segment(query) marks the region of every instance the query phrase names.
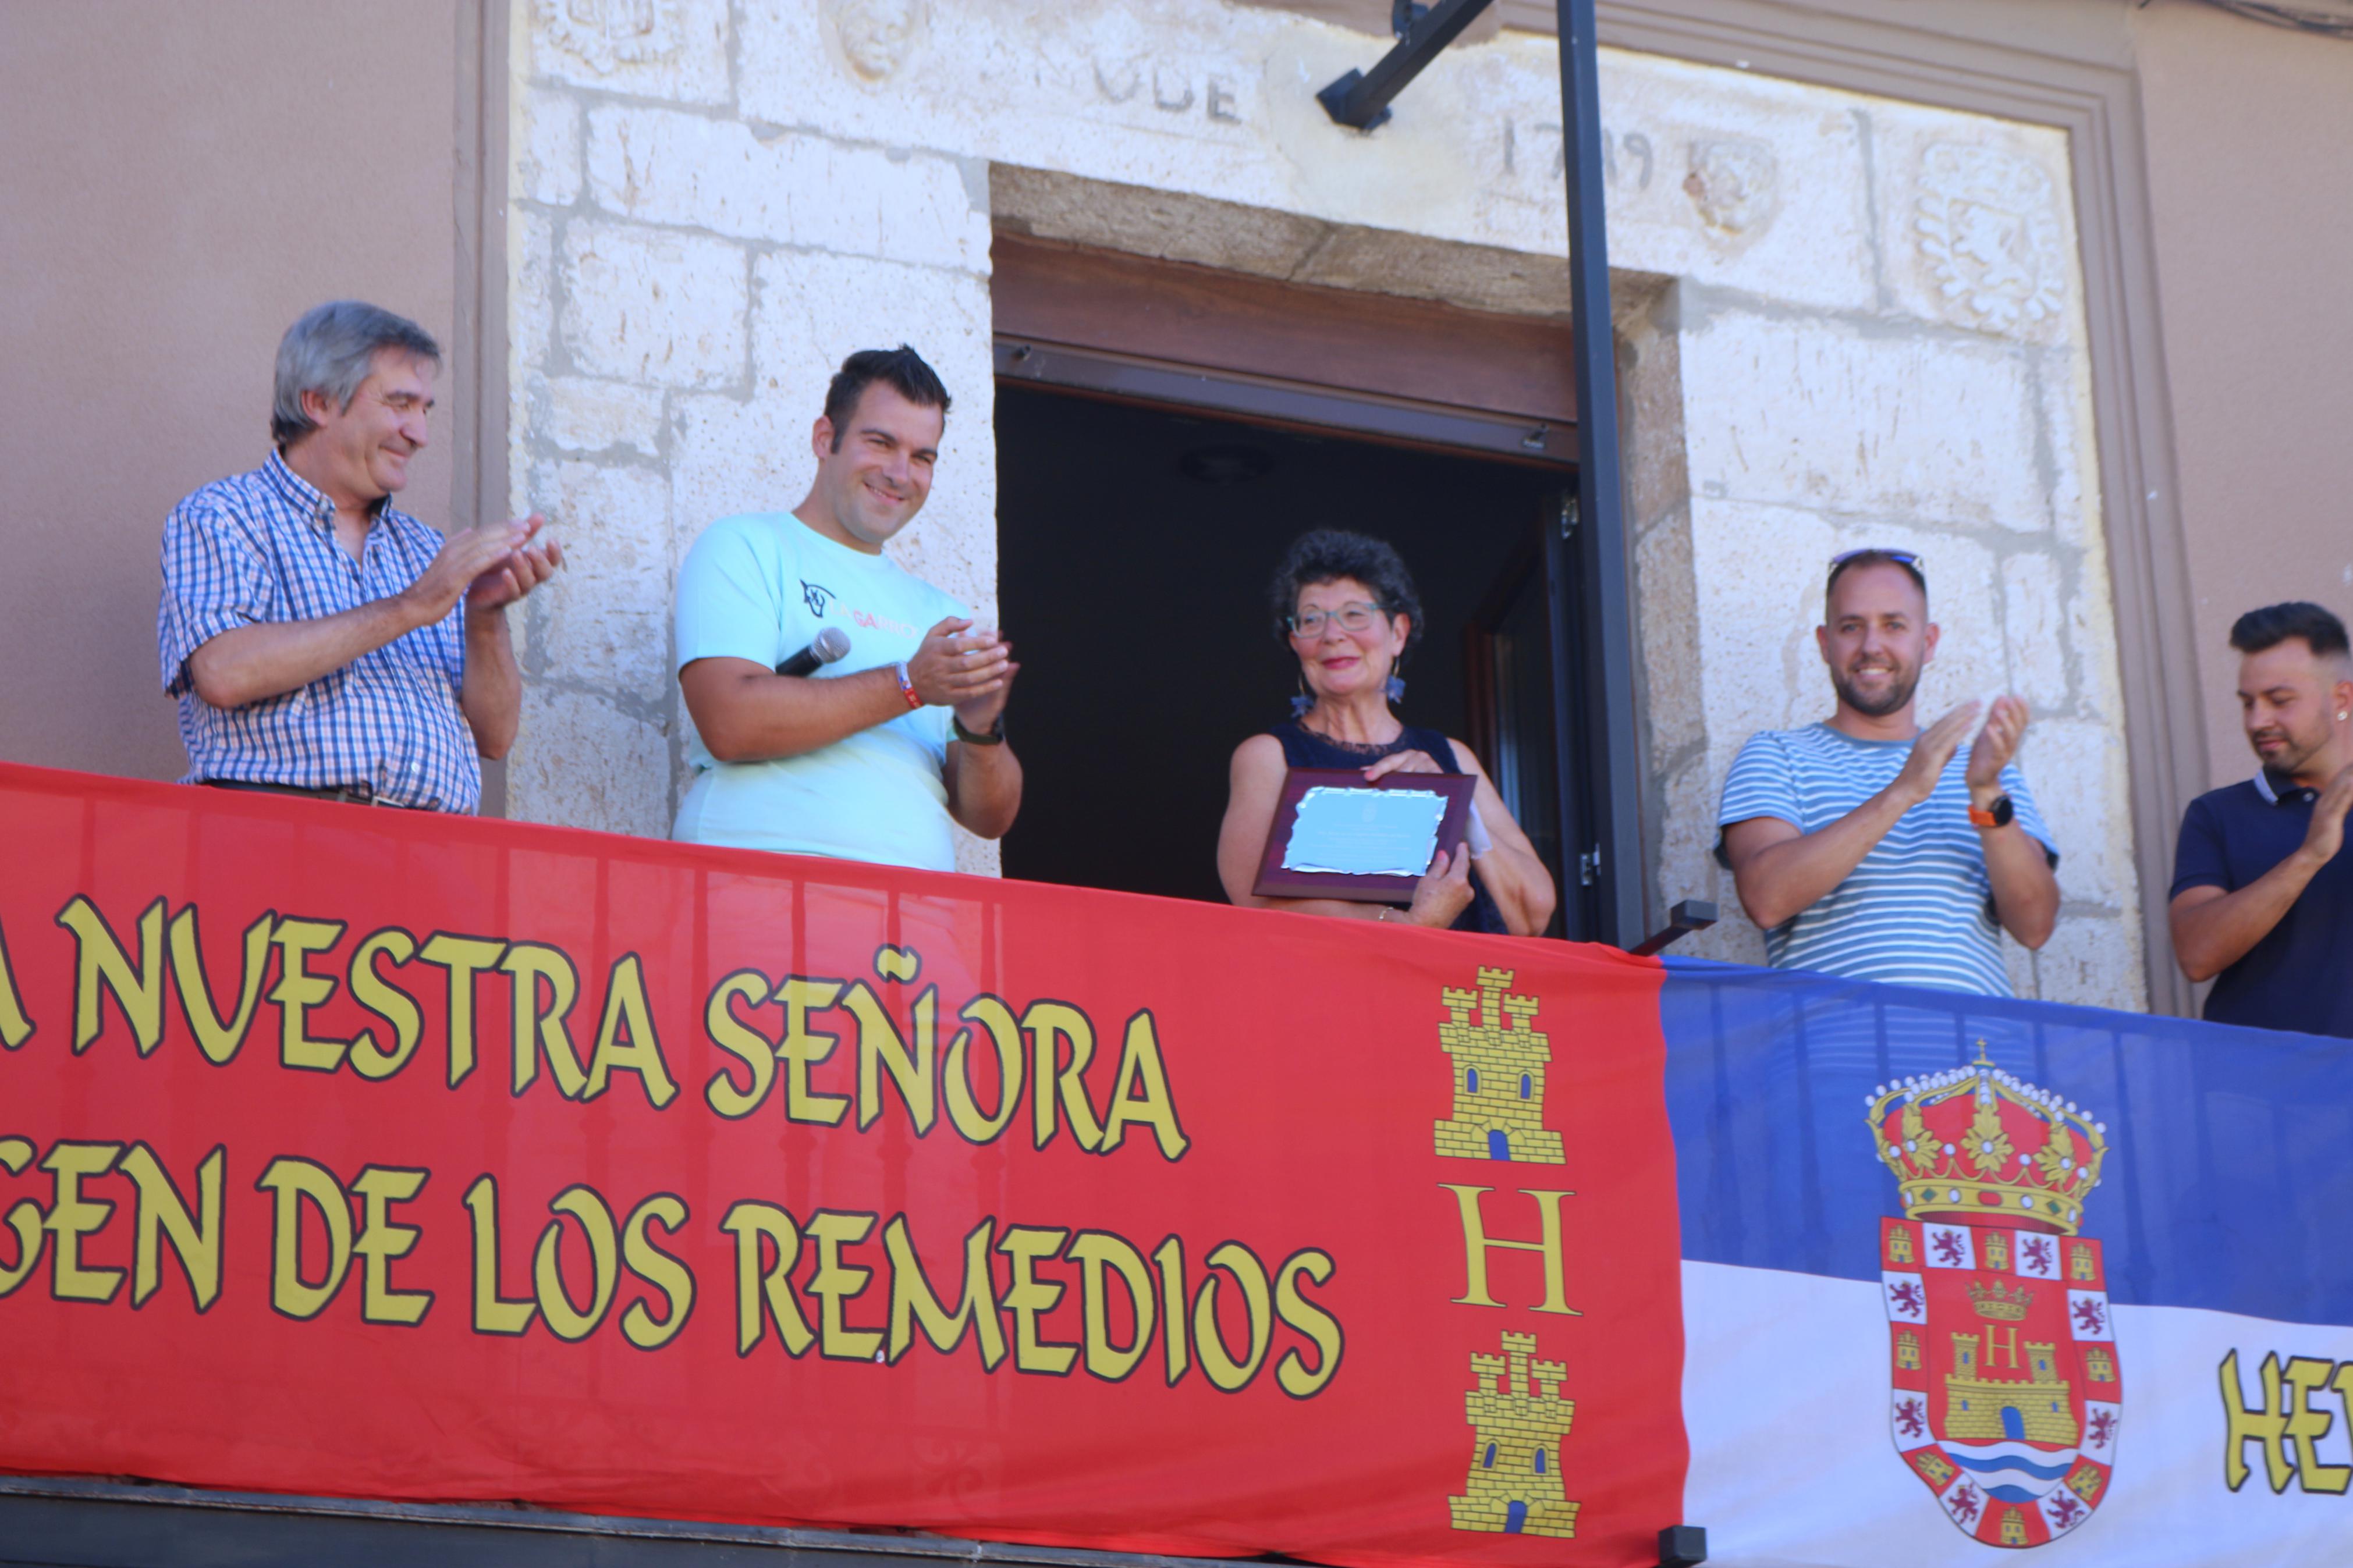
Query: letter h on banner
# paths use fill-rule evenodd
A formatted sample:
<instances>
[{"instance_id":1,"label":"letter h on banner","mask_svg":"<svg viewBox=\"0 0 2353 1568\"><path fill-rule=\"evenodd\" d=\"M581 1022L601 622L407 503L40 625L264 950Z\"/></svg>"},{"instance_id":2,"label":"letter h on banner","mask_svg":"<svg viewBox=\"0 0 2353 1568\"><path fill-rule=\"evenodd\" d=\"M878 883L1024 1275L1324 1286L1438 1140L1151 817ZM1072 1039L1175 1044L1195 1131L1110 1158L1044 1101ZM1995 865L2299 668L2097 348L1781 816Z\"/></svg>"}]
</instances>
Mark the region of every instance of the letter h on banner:
<instances>
[{"instance_id":1,"label":"letter h on banner","mask_svg":"<svg viewBox=\"0 0 2353 1568\"><path fill-rule=\"evenodd\" d=\"M1560 1200L1574 1194L1567 1191L1521 1189L1522 1194L1535 1199L1540 1223L1540 1240L1529 1241L1488 1237L1484 1226L1480 1199L1493 1189L1482 1186L1439 1184L1456 1198L1464 1235L1466 1290L1454 1303L1493 1307L1504 1306L1489 1293L1487 1269L1490 1248L1535 1252L1542 1255L1545 1276L1545 1300L1532 1310L1566 1315L1582 1315L1566 1304Z\"/></svg>"}]
</instances>

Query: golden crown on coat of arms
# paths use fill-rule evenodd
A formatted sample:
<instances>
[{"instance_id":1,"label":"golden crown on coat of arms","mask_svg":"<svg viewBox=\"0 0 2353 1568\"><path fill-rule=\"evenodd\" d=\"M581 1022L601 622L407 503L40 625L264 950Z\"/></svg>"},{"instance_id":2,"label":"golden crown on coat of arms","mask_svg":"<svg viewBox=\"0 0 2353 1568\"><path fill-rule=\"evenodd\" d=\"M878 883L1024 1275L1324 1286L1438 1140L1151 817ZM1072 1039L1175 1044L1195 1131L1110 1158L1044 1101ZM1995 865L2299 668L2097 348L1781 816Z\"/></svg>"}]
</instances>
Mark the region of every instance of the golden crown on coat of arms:
<instances>
[{"instance_id":1,"label":"golden crown on coat of arms","mask_svg":"<svg viewBox=\"0 0 2353 1568\"><path fill-rule=\"evenodd\" d=\"M2014 1292L2008 1291L1998 1279L1989 1288L1971 1282L1967 1292L1978 1315L1989 1320L2012 1321L2024 1321L2032 1302L2032 1291L2021 1283Z\"/></svg>"},{"instance_id":2,"label":"golden crown on coat of arms","mask_svg":"<svg viewBox=\"0 0 2353 1568\"><path fill-rule=\"evenodd\" d=\"M2104 1125L2057 1095L1998 1068L1987 1058L1982 1039L1974 1063L1880 1086L1866 1100L1879 1155L1897 1179L1906 1217L2018 1226L2073 1236L2081 1226L2084 1201L2096 1183L2106 1151Z\"/></svg>"}]
</instances>

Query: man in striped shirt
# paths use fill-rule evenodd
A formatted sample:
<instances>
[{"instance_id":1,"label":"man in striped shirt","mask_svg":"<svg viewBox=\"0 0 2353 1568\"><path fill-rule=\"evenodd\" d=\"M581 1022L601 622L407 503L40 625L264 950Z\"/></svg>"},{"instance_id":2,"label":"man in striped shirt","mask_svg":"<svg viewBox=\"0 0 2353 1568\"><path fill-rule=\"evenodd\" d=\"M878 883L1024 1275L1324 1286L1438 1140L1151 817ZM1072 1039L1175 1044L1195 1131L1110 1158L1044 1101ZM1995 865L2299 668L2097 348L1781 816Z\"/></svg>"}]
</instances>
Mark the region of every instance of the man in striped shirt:
<instances>
[{"instance_id":1,"label":"man in striped shirt","mask_svg":"<svg viewBox=\"0 0 2353 1568\"><path fill-rule=\"evenodd\" d=\"M1765 933L1771 964L1875 981L2011 995L1997 928L2031 950L2048 940L2058 914L2057 855L2014 757L2027 724L2026 705L2013 695L1997 698L1973 742L1967 740L1981 704L1967 701L1922 731L1914 715L1917 680L1938 643L1919 557L1893 550L1858 550L1832 560L1818 643L1837 699L1832 718L1804 729L1757 732L1745 742L1726 779L1719 814L1719 856L1732 870L1742 906Z\"/></svg>"},{"instance_id":2,"label":"man in striped shirt","mask_svg":"<svg viewBox=\"0 0 2353 1568\"><path fill-rule=\"evenodd\" d=\"M480 756L503 756L519 727L520 679L504 614L563 562L540 517L442 534L389 504L426 439L439 347L417 324L371 305L341 300L312 309L290 329L278 351L271 427L276 448L259 469L207 485L181 501L164 526L157 638L164 689L177 700L191 782L417 808L471 813L480 802Z\"/></svg>"}]
</instances>

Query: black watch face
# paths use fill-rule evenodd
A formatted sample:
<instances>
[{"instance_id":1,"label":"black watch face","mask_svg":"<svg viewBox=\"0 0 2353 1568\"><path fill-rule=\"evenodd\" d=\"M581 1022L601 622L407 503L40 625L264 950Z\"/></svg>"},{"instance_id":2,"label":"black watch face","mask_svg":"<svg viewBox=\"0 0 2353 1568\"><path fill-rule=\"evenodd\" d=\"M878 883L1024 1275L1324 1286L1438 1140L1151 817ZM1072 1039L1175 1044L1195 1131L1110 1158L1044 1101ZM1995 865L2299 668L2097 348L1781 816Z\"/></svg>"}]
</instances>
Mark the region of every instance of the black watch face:
<instances>
[{"instance_id":1,"label":"black watch face","mask_svg":"<svg viewBox=\"0 0 2353 1568\"><path fill-rule=\"evenodd\" d=\"M2005 794L1996 799L1990 809L1996 826L2007 826L2014 819L2015 810L2013 800Z\"/></svg>"}]
</instances>

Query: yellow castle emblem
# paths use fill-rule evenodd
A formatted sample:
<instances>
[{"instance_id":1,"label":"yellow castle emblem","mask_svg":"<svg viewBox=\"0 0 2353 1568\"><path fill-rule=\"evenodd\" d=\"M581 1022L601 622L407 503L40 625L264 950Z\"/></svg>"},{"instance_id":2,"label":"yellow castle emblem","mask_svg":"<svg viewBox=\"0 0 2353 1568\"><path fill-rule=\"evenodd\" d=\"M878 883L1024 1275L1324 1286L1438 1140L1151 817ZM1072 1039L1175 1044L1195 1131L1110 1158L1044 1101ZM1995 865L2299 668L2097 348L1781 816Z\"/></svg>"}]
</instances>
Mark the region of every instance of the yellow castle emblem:
<instances>
[{"instance_id":1,"label":"yellow castle emblem","mask_svg":"<svg viewBox=\"0 0 2353 1568\"><path fill-rule=\"evenodd\" d=\"M1502 1355L1474 1353L1471 1359L1478 1386L1465 1394L1466 1415L1476 1432L1465 1494L1449 1499L1452 1529L1562 1538L1573 1537L1579 1503L1567 1500L1556 1447L1569 1431L1576 1405L1558 1393L1567 1370L1564 1363L1531 1360L1537 1343L1533 1334L1504 1332Z\"/></svg>"},{"instance_id":2,"label":"yellow castle emblem","mask_svg":"<svg viewBox=\"0 0 2353 1568\"><path fill-rule=\"evenodd\" d=\"M1435 1124L1435 1148L1438 1155L1556 1164L1565 1163L1561 1137L1543 1125L1546 1070L1550 1058L1547 1037L1529 1026L1539 1005L1535 997L1507 994L1516 972L1482 966L1477 971L1478 991L1444 987L1441 996L1452 1017L1438 1028L1442 1047L1454 1060L1452 1116Z\"/></svg>"},{"instance_id":3,"label":"yellow castle emblem","mask_svg":"<svg viewBox=\"0 0 2353 1568\"><path fill-rule=\"evenodd\" d=\"M2028 1341L2023 1347L2027 1377L1998 1379L1986 1375L2005 1360L2015 1369L2021 1358L2016 1329L2001 1338L1998 1330L1988 1330L1983 1342L1985 1365L1980 1363L1980 1340L1978 1332L1953 1333L1954 1365L1946 1377L1947 1408L1943 1436L1960 1442L1997 1441L2009 1436L2072 1447L2078 1442L2078 1428L2071 1405L2069 1385L2054 1370L2055 1342ZM2003 1414L2015 1411L2017 1426L2011 1429ZM1989 1317L1998 1316L1980 1303L1978 1310Z\"/></svg>"}]
</instances>

